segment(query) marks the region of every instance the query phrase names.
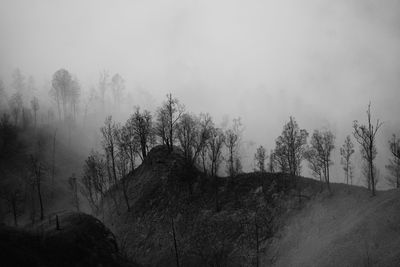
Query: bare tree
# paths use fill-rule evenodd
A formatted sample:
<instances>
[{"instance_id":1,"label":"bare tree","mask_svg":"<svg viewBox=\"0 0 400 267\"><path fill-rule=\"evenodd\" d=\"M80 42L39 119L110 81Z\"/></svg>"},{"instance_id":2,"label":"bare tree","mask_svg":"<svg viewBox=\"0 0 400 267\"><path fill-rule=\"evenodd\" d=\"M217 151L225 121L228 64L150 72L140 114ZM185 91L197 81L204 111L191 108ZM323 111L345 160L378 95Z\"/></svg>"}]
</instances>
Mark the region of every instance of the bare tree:
<instances>
[{"instance_id":1,"label":"bare tree","mask_svg":"<svg viewBox=\"0 0 400 267\"><path fill-rule=\"evenodd\" d=\"M276 162L275 157L274 150L271 150L270 153L268 166L269 172L274 173L276 172Z\"/></svg>"},{"instance_id":2,"label":"bare tree","mask_svg":"<svg viewBox=\"0 0 400 267\"><path fill-rule=\"evenodd\" d=\"M0 197L6 201L10 207L14 222L14 226L18 226L18 217L22 214L23 210L23 204L25 200L25 193L22 180L20 176L15 174L15 173L19 171L14 170L11 172L8 170L4 170L0 172L2 176L1 182L0 193Z\"/></svg>"},{"instance_id":3,"label":"bare tree","mask_svg":"<svg viewBox=\"0 0 400 267\"><path fill-rule=\"evenodd\" d=\"M315 151L315 158L319 163L318 165L322 167L322 172L324 176L324 179L330 191L330 173L329 168L332 163L331 158L331 153L334 148L334 140L335 138L333 134L328 130L323 131L315 130L312 136L310 141L311 147L310 149Z\"/></svg>"},{"instance_id":4,"label":"bare tree","mask_svg":"<svg viewBox=\"0 0 400 267\"><path fill-rule=\"evenodd\" d=\"M211 166L210 167L210 173L213 178L214 176L215 190L215 197L216 211L219 211L218 190L219 192L218 182L218 178L217 176L220 164L223 160L222 153L223 146L225 141L225 137L224 133L221 129L212 127L210 134L210 137L208 143L208 155Z\"/></svg>"},{"instance_id":5,"label":"bare tree","mask_svg":"<svg viewBox=\"0 0 400 267\"><path fill-rule=\"evenodd\" d=\"M341 159L341 164L343 165L343 169L345 173L345 180L348 185L349 183L349 178L352 185L352 170L351 157L354 152L355 152L354 147L354 146L349 135L346 138L344 143L340 149Z\"/></svg>"},{"instance_id":6,"label":"bare tree","mask_svg":"<svg viewBox=\"0 0 400 267\"><path fill-rule=\"evenodd\" d=\"M18 126L18 120L22 113L23 107L23 103L22 96L20 93L16 93L12 95L9 101L9 105L11 113L14 119L15 126Z\"/></svg>"},{"instance_id":7,"label":"bare tree","mask_svg":"<svg viewBox=\"0 0 400 267\"><path fill-rule=\"evenodd\" d=\"M219 168L223 158L222 155L222 150L225 140L225 136L223 132L220 128L212 128L210 134L210 138L208 142L208 154L211 166L210 167L210 173L213 177L217 175Z\"/></svg>"},{"instance_id":8,"label":"bare tree","mask_svg":"<svg viewBox=\"0 0 400 267\"><path fill-rule=\"evenodd\" d=\"M38 195L39 202L40 206L40 220L42 221L44 218L44 207L43 198L42 187L42 183L44 172L44 166L37 155L31 155L31 168Z\"/></svg>"},{"instance_id":9,"label":"bare tree","mask_svg":"<svg viewBox=\"0 0 400 267\"><path fill-rule=\"evenodd\" d=\"M73 78L71 84L71 88L68 96L68 100L70 107L70 113L75 123L76 119L77 109L81 92L81 88L78 80L75 76L75 78Z\"/></svg>"},{"instance_id":10,"label":"bare tree","mask_svg":"<svg viewBox=\"0 0 400 267\"><path fill-rule=\"evenodd\" d=\"M88 112L89 107L91 106L93 102L96 98L96 91L94 87L91 87L89 94L85 100L84 107L84 111L83 122L84 126L86 123Z\"/></svg>"},{"instance_id":11,"label":"bare tree","mask_svg":"<svg viewBox=\"0 0 400 267\"><path fill-rule=\"evenodd\" d=\"M375 188L375 183L376 185L374 174L374 160L376 156L377 152L375 144L376 136L379 129L383 123L377 120L375 125L372 124L371 113L371 103L369 103L367 111L366 110L367 116L367 125L362 125L355 119L353 126L354 131L353 134L356 140L360 145L363 158L365 159L368 164L369 172L368 184L372 185L371 186L372 195L374 196L376 195Z\"/></svg>"},{"instance_id":12,"label":"bare tree","mask_svg":"<svg viewBox=\"0 0 400 267\"><path fill-rule=\"evenodd\" d=\"M79 201L78 188L77 179L74 173L68 178L68 180L69 188L71 192L72 196L72 204L73 206L76 210L78 213L80 210L79 205Z\"/></svg>"},{"instance_id":13,"label":"bare tree","mask_svg":"<svg viewBox=\"0 0 400 267\"><path fill-rule=\"evenodd\" d=\"M130 211L130 207L128 194L129 186L129 179L127 176L129 169L130 161L130 157L129 144L130 140L128 132L124 131L124 127L120 127L119 125L116 125L114 132L116 143L117 148L116 155L116 164L118 172L120 179L122 190L123 195L128 212Z\"/></svg>"},{"instance_id":14,"label":"bare tree","mask_svg":"<svg viewBox=\"0 0 400 267\"><path fill-rule=\"evenodd\" d=\"M32 123L32 114L30 110L31 109L25 108L27 107L22 107L22 128L24 129L28 129Z\"/></svg>"},{"instance_id":15,"label":"bare tree","mask_svg":"<svg viewBox=\"0 0 400 267\"><path fill-rule=\"evenodd\" d=\"M267 157L266 155L266 151L264 147L263 146L259 146L257 149L255 154L254 157L256 165L256 166L261 173L263 173L266 171L265 168L265 161Z\"/></svg>"},{"instance_id":16,"label":"bare tree","mask_svg":"<svg viewBox=\"0 0 400 267\"><path fill-rule=\"evenodd\" d=\"M33 97L33 99L31 101L31 107L34 113L34 126L36 130L37 120L37 113L40 107L39 105L39 101L37 97Z\"/></svg>"},{"instance_id":17,"label":"bare tree","mask_svg":"<svg viewBox=\"0 0 400 267\"><path fill-rule=\"evenodd\" d=\"M162 108L159 108L157 111L157 119L155 127L155 132L157 136L161 139L161 143L169 148L170 146L170 141L168 137L168 131L169 133L168 126L168 117L167 110Z\"/></svg>"},{"instance_id":18,"label":"bare tree","mask_svg":"<svg viewBox=\"0 0 400 267\"><path fill-rule=\"evenodd\" d=\"M225 145L227 149L228 153L227 162L227 170L228 174L231 178L237 175L239 168L237 168L241 165L240 163L240 159L238 153L239 146L241 138L242 131L242 126L240 118L238 118L233 120L233 124L232 128L225 131ZM239 166L235 164L238 162Z\"/></svg>"},{"instance_id":19,"label":"bare tree","mask_svg":"<svg viewBox=\"0 0 400 267\"><path fill-rule=\"evenodd\" d=\"M143 161L146 157L152 144L154 143L154 135L152 117L151 113L145 109L142 113L139 107L137 107L135 113L131 115L127 122L126 126L130 134L131 141L131 145L134 146L136 142L140 147L140 151L139 155Z\"/></svg>"},{"instance_id":20,"label":"bare tree","mask_svg":"<svg viewBox=\"0 0 400 267\"><path fill-rule=\"evenodd\" d=\"M21 213L25 195L24 185L23 181L26 176L26 167L25 146L20 139L18 135L18 128L10 123L9 116L4 113L0 120L0 197L6 201L13 215L15 225L18 225L18 217Z\"/></svg>"},{"instance_id":21,"label":"bare tree","mask_svg":"<svg viewBox=\"0 0 400 267\"><path fill-rule=\"evenodd\" d=\"M137 155L140 155L140 145L137 136L134 135L133 131L132 131L128 120L124 126L122 127L118 143L123 144L124 152L126 157L129 162L127 168L127 170L132 171L134 171L136 163ZM118 146L121 147L121 145Z\"/></svg>"},{"instance_id":22,"label":"bare tree","mask_svg":"<svg viewBox=\"0 0 400 267\"><path fill-rule=\"evenodd\" d=\"M370 176L370 167L368 163L369 162L364 161L362 164L361 169L361 173L365 180L364 179L363 184L369 189L367 190L372 190L372 186ZM372 168L372 170L374 178L374 187L378 183L379 177L380 172L379 171L376 167L374 163Z\"/></svg>"},{"instance_id":23,"label":"bare tree","mask_svg":"<svg viewBox=\"0 0 400 267\"><path fill-rule=\"evenodd\" d=\"M203 168L203 173L208 174L209 172L207 171L208 159L207 154L208 156L208 142L211 137L211 133L213 128L214 128L214 124L211 117L208 113L204 113L200 114L200 122L201 132L202 138L206 140L205 144L201 147L199 154L199 163Z\"/></svg>"},{"instance_id":24,"label":"bare tree","mask_svg":"<svg viewBox=\"0 0 400 267\"><path fill-rule=\"evenodd\" d=\"M157 119L157 133L162 140L163 144L167 145L169 151L172 151L174 143L176 137L175 136L176 126L179 120L184 112L184 107L177 98L172 98L172 94L167 94L167 100L163 103L162 107L158 110Z\"/></svg>"},{"instance_id":25,"label":"bare tree","mask_svg":"<svg viewBox=\"0 0 400 267\"><path fill-rule=\"evenodd\" d=\"M106 177L106 163L101 155L92 151L91 153L85 161L83 172L83 176L81 181L82 187L81 191L88 201L93 211L97 214L102 206L102 199L104 195L108 188L109 183Z\"/></svg>"},{"instance_id":26,"label":"bare tree","mask_svg":"<svg viewBox=\"0 0 400 267\"><path fill-rule=\"evenodd\" d=\"M109 89L109 74L106 70L102 70L104 71L100 72L99 79L98 89L99 89L101 100L103 110L104 112L105 106L105 94L107 90L108 87Z\"/></svg>"},{"instance_id":27,"label":"bare tree","mask_svg":"<svg viewBox=\"0 0 400 267\"><path fill-rule=\"evenodd\" d=\"M59 119L61 120L61 109L63 114L63 118L66 119L67 115L67 105L71 95L71 93L73 86L73 81L71 75L68 71L64 69L60 69L53 74L52 83L52 88L50 92L50 94L53 98L56 101L59 115Z\"/></svg>"},{"instance_id":28,"label":"bare tree","mask_svg":"<svg viewBox=\"0 0 400 267\"><path fill-rule=\"evenodd\" d=\"M309 164L308 166L312 172L312 175L320 180L321 188L321 193L323 189L323 171L324 167L323 164L319 158L318 152L314 149L309 149L305 151L304 156L306 160L307 160Z\"/></svg>"},{"instance_id":29,"label":"bare tree","mask_svg":"<svg viewBox=\"0 0 400 267\"><path fill-rule=\"evenodd\" d=\"M27 97L28 97L32 98L36 93L37 89L35 85L35 81L33 77L34 76L29 76L28 79L26 89L27 93Z\"/></svg>"},{"instance_id":30,"label":"bare tree","mask_svg":"<svg viewBox=\"0 0 400 267\"><path fill-rule=\"evenodd\" d=\"M186 113L182 115L181 119L177 125L177 137L184 154L187 164L193 166L198 158L201 152L206 145L208 140L210 137L210 126L208 125L210 122L207 117L199 117Z\"/></svg>"},{"instance_id":31,"label":"bare tree","mask_svg":"<svg viewBox=\"0 0 400 267\"><path fill-rule=\"evenodd\" d=\"M300 175L301 166L301 162L303 158L303 154L305 150L305 146L307 142L308 132L304 129L300 129L297 123L293 117L290 117L289 122L284 125L282 133L276 140L275 157L281 167L282 172L288 172L293 175Z\"/></svg>"},{"instance_id":32,"label":"bare tree","mask_svg":"<svg viewBox=\"0 0 400 267\"><path fill-rule=\"evenodd\" d=\"M105 151L107 158L107 164L108 168L111 164L112 175L115 186L117 183L116 162L116 149L115 132L116 126L115 122L112 121L112 116L108 116L105 121L103 127L101 127L101 131L103 139L102 140L103 147Z\"/></svg>"},{"instance_id":33,"label":"bare tree","mask_svg":"<svg viewBox=\"0 0 400 267\"><path fill-rule=\"evenodd\" d=\"M18 68L14 70L12 74L12 81L11 86L14 91L19 94L20 94L22 98L23 96L26 92L26 86L25 77L21 72Z\"/></svg>"},{"instance_id":34,"label":"bare tree","mask_svg":"<svg viewBox=\"0 0 400 267\"><path fill-rule=\"evenodd\" d=\"M119 106L121 101L122 93L125 88L125 81L118 73L114 75L111 80L111 87L114 99L114 104L117 108Z\"/></svg>"},{"instance_id":35,"label":"bare tree","mask_svg":"<svg viewBox=\"0 0 400 267\"><path fill-rule=\"evenodd\" d=\"M56 141L57 127L54 131L52 146L52 156L51 177L51 181L52 191L51 196L53 199L54 195L54 188L55 170L55 164L56 146Z\"/></svg>"},{"instance_id":36,"label":"bare tree","mask_svg":"<svg viewBox=\"0 0 400 267\"><path fill-rule=\"evenodd\" d=\"M5 107L6 105L7 95L3 81L0 78L0 112L4 105Z\"/></svg>"},{"instance_id":37,"label":"bare tree","mask_svg":"<svg viewBox=\"0 0 400 267\"><path fill-rule=\"evenodd\" d=\"M396 135L393 135L391 140L389 140L389 145L392 157L393 158L389 159L389 164L385 166L388 170L391 176L387 178L388 181L390 185L394 186L396 188L400 188L400 138L397 138Z\"/></svg>"}]
</instances>

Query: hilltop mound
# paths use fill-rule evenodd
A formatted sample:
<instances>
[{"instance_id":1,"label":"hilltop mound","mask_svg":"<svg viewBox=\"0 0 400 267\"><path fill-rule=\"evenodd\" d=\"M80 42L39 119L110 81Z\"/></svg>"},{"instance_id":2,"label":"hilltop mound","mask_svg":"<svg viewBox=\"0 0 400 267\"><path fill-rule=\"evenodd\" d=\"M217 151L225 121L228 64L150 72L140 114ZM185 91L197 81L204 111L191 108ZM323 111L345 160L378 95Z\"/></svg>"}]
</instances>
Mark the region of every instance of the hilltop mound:
<instances>
[{"instance_id":1,"label":"hilltop mound","mask_svg":"<svg viewBox=\"0 0 400 267\"><path fill-rule=\"evenodd\" d=\"M255 173L238 175L233 179L208 177L193 167L187 165L180 150L176 149L171 153L163 145L152 149L142 165L126 177L128 181L128 197L132 211L128 212L123 204L115 207L110 199L105 222L116 235L124 252L137 262L145 266L176 266L176 258L173 233L175 231L178 257L182 266L239 266L254 265L257 257L255 232L259 237L259 254L264 247L260 244L269 238L279 225L279 215L298 205L298 199L291 196L297 194L292 186L294 177L282 174ZM319 189L318 182L308 179L301 179L303 194L312 197ZM122 194L119 203L123 203Z\"/></svg>"},{"instance_id":2,"label":"hilltop mound","mask_svg":"<svg viewBox=\"0 0 400 267\"><path fill-rule=\"evenodd\" d=\"M286 222L285 227L271 245L265 258L269 265L278 266L400 266L400 190L393 190L377 193L377 197L371 197L370 192L363 188L333 184L333 195L321 194L309 202L302 210L294 212Z\"/></svg>"},{"instance_id":3,"label":"hilltop mound","mask_svg":"<svg viewBox=\"0 0 400 267\"><path fill-rule=\"evenodd\" d=\"M55 219L49 222L44 222L33 229L24 230L10 227L0 227L0 250L2 254L1 260L2 266L132 266L125 261L120 255L116 241L112 233L98 220L92 216L81 213L66 213L59 216L59 228L57 231Z\"/></svg>"}]
</instances>

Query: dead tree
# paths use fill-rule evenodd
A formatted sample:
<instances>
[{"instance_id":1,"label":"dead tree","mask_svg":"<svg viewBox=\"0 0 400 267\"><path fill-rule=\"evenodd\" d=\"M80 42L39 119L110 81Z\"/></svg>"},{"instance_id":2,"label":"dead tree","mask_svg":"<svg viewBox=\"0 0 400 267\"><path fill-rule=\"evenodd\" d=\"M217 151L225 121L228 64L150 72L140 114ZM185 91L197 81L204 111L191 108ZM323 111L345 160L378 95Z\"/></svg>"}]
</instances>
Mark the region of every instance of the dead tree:
<instances>
[{"instance_id":1,"label":"dead tree","mask_svg":"<svg viewBox=\"0 0 400 267\"><path fill-rule=\"evenodd\" d=\"M102 140L103 147L105 151L106 155L108 155L108 164L111 164L112 175L114 181L114 185L117 185L116 163L116 158L115 156L116 152L116 148L115 133L116 125L112 120L112 116L108 116L106 119L103 127L101 127L101 131L103 139Z\"/></svg>"},{"instance_id":2,"label":"dead tree","mask_svg":"<svg viewBox=\"0 0 400 267\"><path fill-rule=\"evenodd\" d=\"M37 156L31 155L31 167L35 185L37 190L40 207L40 220L42 221L44 218L44 210L42 194L42 182L43 166L41 162L39 160Z\"/></svg>"},{"instance_id":3,"label":"dead tree","mask_svg":"<svg viewBox=\"0 0 400 267\"><path fill-rule=\"evenodd\" d=\"M256 151L255 155L254 156L255 163L257 168L259 172L263 173L266 171L265 168L265 161L267 156L266 155L266 151L264 147L263 146L259 146Z\"/></svg>"},{"instance_id":4,"label":"dead tree","mask_svg":"<svg viewBox=\"0 0 400 267\"><path fill-rule=\"evenodd\" d=\"M129 144L131 154L131 159L133 158L134 152L138 154L142 161L145 159L151 147L154 142L154 134L152 116L150 112L145 109L142 113L139 107L137 107L135 113L131 115L131 116L126 123L125 127L126 127L129 134L130 139ZM140 154L138 152L133 150L140 150Z\"/></svg>"},{"instance_id":5,"label":"dead tree","mask_svg":"<svg viewBox=\"0 0 400 267\"><path fill-rule=\"evenodd\" d=\"M391 140L389 140L389 145L392 156L392 157L393 158L389 159L389 164L385 166L389 171L392 177L388 177L388 182L396 188L400 188L400 139L395 137L397 136L395 135L394 134Z\"/></svg>"},{"instance_id":6,"label":"dead tree","mask_svg":"<svg viewBox=\"0 0 400 267\"><path fill-rule=\"evenodd\" d=\"M40 107L39 105L39 101L37 97L33 97L33 99L31 101L31 107L34 113L34 127L36 130L37 122L37 113Z\"/></svg>"},{"instance_id":7,"label":"dead tree","mask_svg":"<svg viewBox=\"0 0 400 267\"><path fill-rule=\"evenodd\" d=\"M77 183L77 179L75 175L76 174L72 174L72 175L68 180L69 187L72 195L72 203L77 212L79 212L80 211L79 204L78 188Z\"/></svg>"},{"instance_id":8,"label":"dead tree","mask_svg":"<svg viewBox=\"0 0 400 267\"><path fill-rule=\"evenodd\" d=\"M176 238L175 227L173 218L171 218L171 225L173 237L174 246L176 262L176 266L179 267L180 265L179 255L178 250L177 242Z\"/></svg>"},{"instance_id":9,"label":"dead tree","mask_svg":"<svg viewBox=\"0 0 400 267\"><path fill-rule=\"evenodd\" d=\"M241 165L240 163L240 159L238 155L238 151L241 139L241 135L243 130L240 118L238 118L233 120L233 124L232 128L226 130L225 133L225 145L227 149L228 153L227 162L227 172L228 174L231 178L237 175L240 170Z\"/></svg>"},{"instance_id":10,"label":"dead tree","mask_svg":"<svg viewBox=\"0 0 400 267\"><path fill-rule=\"evenodd\" d=\"M55 163L56 141L57 127L54 132L53 138L53 142L52 157L52 178L51 176L52 182L52 199L54 195L54 186L55 170Z\"/></svg>"},{"instance_id":11,"label":"dead tree","mask_svg":"<svg viewBox=\"0 0 400 267\"><path fill-rule=\"evenodd\" d=\"M167 99L157 113L157 123L156 127L157 131L157 135L162 139L163 144L167 145L169 152L173 151L173 147L175 139L176 126L179 120L183 114L185 109L183 105L176 98L172 98L172 94L168 94Z\"/></svg>"},{"instance_id":12,"label":"dead tree","mask_svg":"<svg viewBox=\"0 0 400 267\"><path fill-rule=\"evenodd\" d=\"M350 136L347 136L343 145L340 149L341 159L341 164L343 165L343 169L345 173L345 180L348 185L349 183L349 177L352 185L351 168L352 168L351 161L351 157L354 152L355 152L353 143L352 142Z\"/></svg>"},{"instance_id":13,"label":"dead tree","mask_svg":"<svg viewBox=\"0 0 400 267\"><path fill-rule=\"evenodd\" d=\"M331 153L334 148L334 141L335 137L329 130L323 131L315 130L311 138L310 145L311 143L311 149L315 151L315 157L319 164L322 168L322 172L324 176L325 184L326 182L329 192L330 190L330 165L332 164L331 157Z\"/></svg>"},{"instance_id":14,"label":"dead tree","mask_svg":"<svg viewBox=\"0 0 400 267\"><path fill-rule=\"evenodd\" d=\"M215 197L216 209L217 213L219 211L218 196L219 187L218 186L218 179L217 175L219 167L220 164L223 158L222 155L222 149L224 144L225 138L225 136L222 130L218 128L212 128L209 141L208 142L208 155L210 163L210 173L213 178L214 178L215 186Z\"/></svg>"},{"instance_id":15,"label":"dead tree","mask_svg":"<svg viewBox=\"0 0 400 267\"><path fill-rule=\"evenodd\" d=\"M363 158L365 159L368 165L369 173L369 183L371 186L372 195L375 196L376 195L375 188L376 181L374 175L374 160L376 156L377 152L375 143L376 139L376 135L383 123L378 119L375 125L372 124L371 111L371 103L369 103L367 111L366 110L367 116L367 125L362 125L356 120L354 121L353 126L354 131L353 134L356 140L360 145Z\"/></svg>"},{"instance_id":16,"label":"dead tree","mask_svg":"<svg viewBox=\"0 0 400 267\"><path fill-rule=\"evenodd\" d=\"M277 137L276 144L275 155L280 157L282 162L287 163L287 170L290 174L295 175L300 175L301 166L301 162L303 158L303 154L305 150L305 146L307 142L308 132L304 129L300 129L297 123L293 117L290 117L289 122L284 125L283 130L281 136Z\"/></svg>"}]
</instances>

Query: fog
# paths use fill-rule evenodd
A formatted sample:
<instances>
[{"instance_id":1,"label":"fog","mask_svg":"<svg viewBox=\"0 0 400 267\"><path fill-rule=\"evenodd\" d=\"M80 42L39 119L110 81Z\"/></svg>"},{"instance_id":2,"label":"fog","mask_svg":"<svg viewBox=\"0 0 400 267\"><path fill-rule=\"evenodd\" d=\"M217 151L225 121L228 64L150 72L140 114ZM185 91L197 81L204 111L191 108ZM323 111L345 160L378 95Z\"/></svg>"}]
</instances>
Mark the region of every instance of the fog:
<instances>
[{"instance_id":1,"label":"fog","mask_svg":"<svg viewBox=\"0 0 400 267\"><path fill-rule=\"evenodd\" d=\"M343 182L339 149L346 135L351 134L354 119L365 123L368 101L372 102L373 120L380 118L384 123L377 140L378 151L377 164L382 176L377 188L385 187L385 165L389 156L388 140L393 133L400 134L399 100L400 92L400 1L326 0L288 1L188 1L118 1L0 0L0 78L9 87L13 70L18 67L27 76L32 75L41 91L48 92L53 73L63 67L79 78L84 96L88 94L90 88L97 86L100 71L107 70L112 74L117 72L125 79L126 87L121 119L128 117L136 104L154 110L170 92L184 103L187 109L195 113L209 112L218 123L241 116L244 127L242 151L246 170L251 170L255 148L262 143L268 150L273 149L276 138L291 115L295 117L300 126L310 133L315 129L327 128L333 131L336 137L332 171L333 182ZM361 163L358 147L357 151L355 182L360 176L358 169ZM308 170L304 169L303 174L310 177Z\"/></svg>"}]
</instances>

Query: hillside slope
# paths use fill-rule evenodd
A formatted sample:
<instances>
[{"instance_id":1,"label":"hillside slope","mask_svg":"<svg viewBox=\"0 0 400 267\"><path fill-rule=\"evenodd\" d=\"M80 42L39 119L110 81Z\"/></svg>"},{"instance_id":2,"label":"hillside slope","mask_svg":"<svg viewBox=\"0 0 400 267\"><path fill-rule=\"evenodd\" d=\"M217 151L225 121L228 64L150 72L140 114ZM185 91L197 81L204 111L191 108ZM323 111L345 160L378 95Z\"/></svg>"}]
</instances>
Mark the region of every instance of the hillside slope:
<instances>
[{"instance_id":1,"label":"hillside slope","mask_svg":"<svg viewBox=\"0 0 400 267\"><path fill-rule=\"evenodd\" d=\"M352 187L334 183L332 196L325 192L309 202L302 210L293 213L286 222L278 237L272 243L263 259L266 264L276 266L400 266L400 190L393 190L377 193L377 197L371 197L369 192L364 188Z\"/></svg>"},{"instance_id":2,"label":"hillside slope","mask_svg":"<svg viewBox=\"0 0 400 267\"><path fill-rule=\"evenodd\" d=\"M239 175L233 179L223 178L210 178L193 168L186 166L182 154L178 149L171 153L162 145L152 149L142 165L125 178L129 181L128 194L131 210L127 211L122 192L118 193L120 205L115 206L115 201L110 197L105 201L109 207L105 217L105 223L114 232L121 247L134 261L146 266L176 266L176 257L173 233L175 231L178 255L181 266L255 266L257 249L256 235L259 240L259 256L264 248L261 244L272 236L279 224L280 214L298 206L298 198L292 196L297 193L292 187L294 178L283 174L255 173ZM317 181L301 178L302 194L311 196L320 190ZM109 192L110 196L116 192Z\"/></svg>"}]
</instances>

